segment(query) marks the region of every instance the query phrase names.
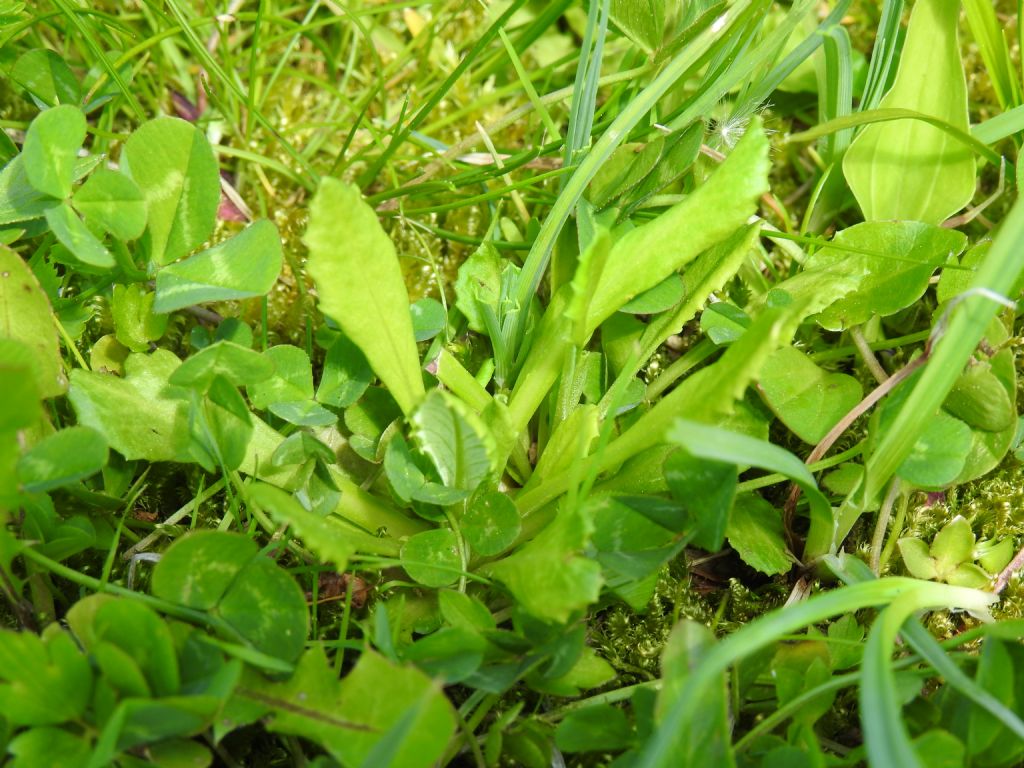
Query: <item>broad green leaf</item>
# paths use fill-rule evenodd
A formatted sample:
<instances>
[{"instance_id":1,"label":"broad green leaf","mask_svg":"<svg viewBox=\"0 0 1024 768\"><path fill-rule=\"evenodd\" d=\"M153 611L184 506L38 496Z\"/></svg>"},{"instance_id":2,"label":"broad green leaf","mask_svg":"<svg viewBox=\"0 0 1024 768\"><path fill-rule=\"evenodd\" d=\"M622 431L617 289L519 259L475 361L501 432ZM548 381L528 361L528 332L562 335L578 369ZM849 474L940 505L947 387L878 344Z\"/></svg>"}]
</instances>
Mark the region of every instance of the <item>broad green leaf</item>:
<instances>
[{"instance_id":1,"label":"broad green leaf","mask_svg":"<svg viewBox=\"0 0 1024 768\"><path fill-rule=\"evenodd\" d=\"M0 338L0 379L4 384L4 397L0 399L0 499L10 498L5 494L17 495L15 466L20 450L15 434L18 430L37 425L43 414L40 391L37 382L37 364L32 349L24 343L10 339Z\"/></svg>"},{"instance_id":2,"label":"broad green leaf","mask_svg":"<svg viewBox=\"0 0 1024 768\"><path fill-rule=\"evenodd\" d=\"M325 426L335 423L337 415L313 401L313 378L309 358L304 350L290 345L277 345L265 351L262 356L274 366L274 375L247 383L247 391L255 408L268 409L277 416L299 426Z\"/></svg>"},{"instance_id":3,"label":"broad green leaf","mask_svg":"<svg viewBox=\"0 0 1024 768\"><path fill-rule=\"evenodd\" d=\"M190 357L174 370L169 379L170 384L205 391L216 376L223 376L235 386L251 386L267 379L274 374L274 363L270 358L253 350L228 341L220 341L205 348Z\"/></svg>"},{"instance_id":4,"label":"broad green leaf","mask_svg":"<svg viewBox=\"0 0 1024 768\"><path fill-rule=\"evenodd\" d=\"M133 240L141 236L145 229L147 218L146 203L138 186L126 174L99 167L76 192L71 203L89 224L94 224L121 240Z\"/></svg>"},{"instance_id":5,"label":"broad green leaf","mask_svg":"<svg viewBox=\"0 0 1024 768\"><path fill-rule=\"evenodd\" d=\"M342 334L338 335L327 351L320 380L316 392L316 401L338 408L345 408L358 401L373 378L373 373L364 355L355 344Z\"/></svg>"},{"instance_id":6,"label":"broad green leaf","mask_svg":"<svg viewBox=\"0 0 1024 768\"><path fill-rule=\"evenodd\" d=\"M417 667L433 677L438 678L446 684L461 682L473 675L482 665L488 644L478 632L462 628L445 627L403 648L402 660L415 663Z\"/></svg>"},{"instance_id":7,"label":"broad green leaf","mask_svg":"<svg viewBox=\"0 0 1024 768\"><path fill-rule=\"evenodd\" d=\"M496 491L476 497L469 505L463 513L460 520L460 530L474 555L485 557L495 556L503 552L515 542L521 532L521 523L519 513L511 499L504 493Z\"/></svg>"},{"instance_id":8,"label":"broad green leaf","mask_svg":"<svg viewBox=\"0 0 1024 768\"><path fill-rule=\"evenodd\" d=\"M413 580L428 587L443 587L454 583L459 577L462 566L456 535L450 530L440 528L415 534L408 539L402 547L401 556L403 561L402 566Z\"/></svg>"},{"instance_id":9,"label":"broad green leaf","mask_svg":"<svg viewBox=\"0 0 1024 768\"><path fill-rule=\"evenodd\" d=\"M273 715L268 724L269 731L298 735L321 745L346 768L381 764L366 761L382 741L389 741L396 747L389 765L411 768L430 768L438 762L455 732L455 715L439 684L411 666L397 666L372 650L362 651L353 670L339 683L321 648L316 647L303 655L296 672L288 682L261 686L260 701L270 705ZM404 738L396 740L390 736L391 729L408 714L412 714Z\"/></svg>"},{"instance_id":10,"label":"broad green leaf","mask_svg":"<svg viewBox=\"0 0 1024 768\"><path fill-rule=\"evenodd\" d=\"M409 308L408 296L394 246L382 229L372 208L364 202L358 189L328 177L323 182L310 207L310 222L304 240L310 251L307 268L317 287L321 311L339 324L346 335L360 348L375 372L407 415L425 394Z\"/></svg>"},{"instance_id":11,"label":"broad green leaf","mask_svg":"<svg viewBox=\"0 0 1024 768\"><path fill-rule=\"evenodd\" d=\"M43 216L46 211L59 203L56 199L39 192L30 184L27 176L24 155L18 154L0 170L0 225L5 225L32 220Z\"/></svg>"},{"instance_id":12,"label":"broad green leaf","mask_svg":"<svg viewBox=\"0 0 1024 768\"><path fill-rule=\"evenodd\" d=\"M665 0L612 0L610 7L610 16L621 30L649 56L657 52L661 45L666 23L667 7Z\"/></svg>"},{"instance_id":13,"label":"broad green leaf","mask_svg":"<svg viewBox=\"0 0 1024 768\"><path fill-rule=\"evenodd\" d=\"M456 295L456 306L467 319L471 329L480 333L488 332L485 315L488 309L497 317L499 313L499 305L502 278L501 273L502 269L500 255L495 247L486 240L460 266L454 287Z\"/></svg>"},{"instance_id":14,"label":"broad green leaf","mask_svg":"<svg viewBox=\"0 0 1024 768\"><path fill-rule=\"evenodd\" d=\"M444 307L437 299L423 298L410 305L414 335L416 342L426 341L443 332L447 324L447 315Z\"/></svg>"},{"instance_id":15,"label":"broad green leaf","mask_svg":"<svg viewBox=\"0 0 1024 768\"><path fill-rule=\"evenodd\" d=\"M149 351L150 343L161 338L166 331L169 320L166 315L156 315L153 310L155 294L145 290L141 284L134 283L129 285L115 284L111 302L111 312L115 328L115 337L120 344L135 352Z\"/></svg>"},{"instance_id":16,"label":"broad green leaf","mask_svg":"<svg viewBox=\"0 0 1024 768\"><path fill-rule=\"evenodd\" d=\"M730 544L747 564L768 576L789 572L797 559L788 552L780 513L769 503L755 494L740 494L734 502L729 518L726 534Z\"/></svg>"},{"instance_id":17,"label":"broad green leaf","mask_svg":"<svg viewBox=\"0 0 1024 768\"><path fill-rule=\"evenodd\" d=\"M457 399L436 389L426 397L412 415L410 420L413 427L413 437L420 451L430 458L445 486L470 492L476 489L490 473L492 457L495 451L493 439L481 420Z\"/></svg>"},{"instance_id":18,"label":"broad green leaf","mask_svg":"<svg viewBox=\"0 0 1024 768\"><path fill-rule=\"evenodd\" d=\"M395 495L404 502L416 501L439 506L450 506L468 498L469 492L458 488L448 488L437 481L436 471L432 467L429 460L421 454L414 452L401 434L394 436L388 444L384 459L384 469Z\"/></svg>"},{"instance_id":19,"label":"broad green leaf","mask_svg":"<svg viewBox=\"0 0 1024 768\"><path fill-rule=\"evenodd\" d=\"M7 752L15 758L8 764L13 768L34 768L45 765L51 768L80 768L88 763L93 747L86 738L63 728L49 727L37 727L19 733L7 746Z\"/></svg>"},{"instance_id":20,"label":"broad green leaf","mask_svg":"<svg viewBox=\"0 0 1024 768\"><path fill-rule=\"evenodd\" d=\"M353 433L348 440L350 446L359 455L369 461L380 461L381 457L377 455L381 437L387 428L402 417L401 410L388 391L380 387L369 387L359 401L345 410L344 419L346 427Z\"/></svg>"},{"instance_id":21,"label":"broad green leaf","mask_svg":"<svg viewBox=\"0 0 1024 768\"><path fill-rule=\"evenodd\" d=\"M140 243L151 264L157 266L168 264L186 255L206 241L213 232L220 195L220 179L217 160L204 134L192 124L176 118L163 117L149 121L133 132L125 144L122 154L122 170L137 184L146 201L148 227ZM186 276L195 279L201 276L190 274ZM215 276L207 272L205 276L210 279Z\"/></svg>"},{"instance_id":22,"label":"broad green leaf","mask_svg":"<svg viewBox=\"0 0 1024 768\"><path fill-rule=\"evenodd\" d=\"M126 458L159 461L192 462L189 447L188 401L169 397L165 391L169 377L181 362L167 350L158 350L150 355L132 353L125 362L126 377L122 378L109 374L91 372L76 368L72 371L69 398L81 424L92 427L105 437L109 446Z\"/></svg>"},{"instance_id":23,"label":"broad green leaf","mask_svg":"<svg viewBox=\"0 0 1024 768\"><path fill-rule=\"evenodd\" d=\"M44 639L31 632L14 632L7 629L0 631L0 713L10 725L55 725L80 718L85 714L93 689L93 674L89 662L66 631L60 630L51 633Z\"/></svg>"},{"instance_id":24,"label":"broad green leaf","mask_svg":"<svg viewBox=\"0 0 1024 768\"><path fill-rule=\"evenodd\" d=\"M166 313L198 303L242 299L263 295L270 291L279 276L283 257L280 238L276 225L261 219L230 239L181 261L166 266L157 273L155 311ZM151 222L148 232L154 230Z\"/></svg>"},{"instance_id":25,"label":"broad green leaf","mask_svg":"<svg viewBox=\"0 0 1024 768\"><path fill-rule=\"evenodd\" d=\"M975 161L970 149L942 130L919 120L901 120L869 125L858 134L844 156L843 169L848 182L867 220L911 220L937 225L966 205L975 193ZM878 107L910 109L939 119L964 132L969 131L968 98L957 32L960 12L960 0L920 0L914 4L895 80Z\"/></svg>"},{"instance_id":26,"label":"broad green leaf","mask_svg":"<svg viewBox=\"0 0 1024 768\"><path fill-rule=\"evenodd\" d=\"M81 99L82 94L81 87L64 58L52 50L39 48L31 50L21 55L12 68L10 74L11 79L35 98L39 104L52 107L61 104L77 104Z\"/></svg>"},{"instance_id":27,"label":"broad green leaf","mask_svg":"<svg viewBox=\"0 0 1024 768\"><path fill-rule=\"evenodd\" d=\"M750 325L751 319L744 311L732 304L725 302L712 303L701 315L700 324L701 329L715 345L722 346L729 344L737 340L746 330Z\"/></svg>"},{"instance_id":28,"label":"broad green leaf","mask_svg":"<svg viewBox=\"0 0 1024 768\"><path fill-rule=\"evenodd\" d=\"M656 314L672 308L683 298L685 291L685 285L680 275L672 274L656 285L632 299L621 307L618 311L629 314Z\"/></svg>"},{"instance_id":29,"label":"broad green leaf","mask_svg":"<svg viewBox=\"0 0 1024 768\"><path fill-rule=\"evenodd\" d=\"M256 483L247 490L249 501L270 512L279 523L288 525L292 533L323 561L332 563L338 572L344 571L352 554L356 551L357 538L343 527L303 508L293 496L279 489L264 483Z\"/></svg>"},{"instance_id":30,"label":"broad green leaf","mask_svg":"<svg viewBox=\"0 0 1024 768\"><path fill-rule=\"evenodd\" d=\"M45 218L53 234L75 258L85 264L103 269L113 267L115 263L113 256L103 243L95 236L66 202L46 209Z\"/></svg>"},{"instance_id":31,"label":"broad green leaf","mask_svg":"<svg viewBox=\"0 0 1024 768\"><path fill-rule=\"evenodd\" d=\"M957 515L936 534L928 553L935 559L937 569L941 578L945 578L961 564L972 560L975 538L971 525L964 517Z\"/></svg>"},{"instance_id":32,"label":"broad green leaf","mask_svg":"<svg viewBox=\"0 0 1024 768\"><path fill-rule=\"evenodd\" d=\"M304 647L308 630L308 613L303 592L293 577L269 558L259 555L250 561L238 574L236 580L218 603L215 612L260 652L291 663L298 658Z\"/></svg>"},{"instance_id":33,"label":"broad green leaf","mask_svg":"<svg viewBox=\"0 0 1024 768\"><path fill-rule=\"evenodd\" d=\"M586 752L618 751L627 748L635 737L626 717L624 710L609 704L595 704L571 711L559 724L555 736L556 744L561 751L569 753Z\"/></svg>"},{"instance_id":34,"label":"broad green leaf","mask_svg":"<svg viewBox=\"0 0 1024 768\"><path fill-rule=\"evenodd\" d=\"M197 531L175 541L163 555L153 573L152 588L154 595L196 609L210 611L215 607L246 564L258 555L259 549L255 542L243 536L215 531Z\"/></svg>"},{"instance_id":35,"label":"broad green leaf","mask_svg":"<svg viewBox=\"0 0 1024 768\"><path fill-rule=\"evenodd\" d=\"M32 378L40 396L46 398L63 394L67 388L67 379L64 372L58 337L49 302L36 277L17 253L5 247L0 247L0 340L11 340L25 345L31 352Z\"/></svg>"},{"instance_id":36,"label":"broad green leaf","mask_svg":"<svg viewBox=\"0 0 1024 768\"><path fill-rule=\"evenodd\" d=\"M955 481L963 469L972 448L972 430L962 421L940 410L929 419L915 441L912 449L899 466L896 475L919 488L930 489L940 489ZM889 429L910 392L910 386L903 385L887 399L872 421L878 427L872 431L870 442L876 446Z\"/></svg>"},{"instance_id":37,"label":"broad green leaf","mask_svg":"<svg viewBox=\"0 0 1024 768\"><path fill-rule=\"evenodd\" d=\"M846 374L827 372L816 365L803 353L793 347L783 347L770 356L762 367L759 378L759 388L766 402L779 419L802 440L815 445L862 399L863 391L860 382Z\"/></svg>"},{"instance_id":38,"label":"broad green leaf","mask_svg":"<svg viewBox=\"0 0 1024 768\"><path fill-rule=\"evenodd\" d=\"M132 600L111 600L100 605L94 614L91 629L95 643L110 643L126 653L144 675L153 693L157 696L169 696L178 692L181 683L177 653L169 627L157 613L147 606ZM145 642L140 642L140 638L145 638Z\"/></svg>"},{"instance_id":39,"label":"broad green leaf","mask_svg":"<svg viewBox=\"0 0 1024 768\"><path fill-rule=\"evenodd\" d=\"M205 399L194 395L190 402L189 421L191 442L190 451L192 458L209 472L232 471L238 469L246 458L249 444L254 430L254 424L248 407L239 391L224 377L216 376L211 383Z\"/></svg>"},{"instance_id":40,"label":"broad green leaf","mask_svg":"<svg viewBox=\"0 0 1024 768\"><path fill-rule=\"evenodd\" d=\"M602 566L607 587L637 610L642 610L649 602L656 584L654 580L664 564L679 553L688 540L687 535L678 535L623 501L602 495L588 500L595 527L592 543L597 552L595 557Z\"/></svg>"},{"instance_id":41,"label":"broad green leaf","mask_svg":"<svg viewBox=\"0 0 1024 768\"><path fill-rule=\"evenodd\" d=\"M29 181L38 191L56 198L67 198L71 193L77 154L86 137L86 120L79 108L69 105L61 105L43 111L31 122L26 133L23 151L26 173Z\"/></svg>"},{"instance_id":42,"label":"broad green leaf","mask_svg":"<svg viewBox=\"0 0 1024 768\"><path fill-rule=\"evenodd\" d=\"M1017 416L1014 405L1006 389L991 369L990 365L983 363L975 363L959 378L942 405L944 409L974 428L991 432L999 432L1009 428L1015 424Z\"/></svg>"},{"instance_id":43,"label":"broad green leaf","mask_svg":"<svg viewBox=\"0 0 1024 768\"><path fill-rule=\"evenodd\" d=\"M737 468L732 463L701 459L684 450L673 451L664 464L665 478L675 500L681 507L685 516L673 529L680 532L692 533L693 544L714 553L721 549L736 489L738 474Z\"/></svg>"},{"instance_id":44,"label":"broad green leaf","mask_svg":"<svg viewBox=\"0 0 1024 768\"><path fill-rule=\"evenodd\" d=\"M45 438L28 450L18 462L18 478L28 492L42 492L73 483L99 472L107 463L108 453L107 443L101 434L91 428L82 426L71 426L60 430Z\"/></svg>"},{"instance_id":45,"label":"broad green leaf","mask_svg":"<svg viewBox=\"0 0 1024 768\"><path fill-rule=\"evenodd\" d=\"M585 327L589 333L630 300L656 285L691 261L707 248L723 240L745 224L754 209L757 198L767 190L768 145L759 121L755 120L730 155L708 180L683 200L650 222L630 231L614 243L589 305Z\"/></svg>"},{"instance_id":46,"label":"broad green leaf","mask_svg":"<svg viewBox=\"0 0 1024 768\"><path fill-rule=\"evenodd\" d=\"M465 593L444 589L438 591L438 602L440 610L444 618L451 626L476 631L496 629L495 620L487 606L477 598Z\"/></svg>"},{"instance_id":47,"label":"broad green leaf","mask_svg":"<svg viewBox=\"0 0 1024 768\"><path fill-rule=\"evenodd\" d=\"M168 548L154 570L152 584L153 594L160 598L209 612L221 618L240 636L262 653L290 662L298 658L305 644L308 617L303 593L293 578L266 556L260 554L256 543L242 535L218 531L200 531L179 538Z\"/></svg>"},{"instance_id":48,"label":"broad green leaf","mask_svg":"<svg viewBox=\"0 0 1024 768\"><path fill-rule=\"evenodd\" d=\"M484 573L502 582L526 611L539 619L563 624L576 612L585 608L597 600L603 582L600 565L586 556L585 551L594 532L594 523L583 507L577 508L564 504L553 521L532 540L512 554L483 568Z\"/></svg>"},{"instance_id":49,"label":"broad green leaf","mask_svg":"<svg viewBox=\"0 0 1024 768\"><path fill-rule=\"evenodd\" d=\"M856 281L856 287L835 299L817 317L819 324L830 330L841 330L864 323L874 315L890 315L911 305L923 295L934 271L963 250L967 242L966 237L957 231L912 221L860 223L837 234L831 243L807 258L804 274L837 271ZM786 290L787 282L779 286Z\"/></svg>"}]
</instances>

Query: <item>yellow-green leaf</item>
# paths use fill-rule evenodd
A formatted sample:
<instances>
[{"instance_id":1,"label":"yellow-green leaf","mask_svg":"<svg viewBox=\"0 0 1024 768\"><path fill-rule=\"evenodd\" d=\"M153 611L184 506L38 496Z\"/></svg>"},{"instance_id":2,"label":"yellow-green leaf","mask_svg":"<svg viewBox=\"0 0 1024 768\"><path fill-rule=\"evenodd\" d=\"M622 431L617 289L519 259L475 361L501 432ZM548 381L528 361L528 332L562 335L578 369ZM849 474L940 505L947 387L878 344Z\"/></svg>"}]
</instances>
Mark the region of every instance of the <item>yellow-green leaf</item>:
<instances>
[{"instance_id":1,"label":"yellow-green leaf","mask_svg":"<svg viewBox=\"0 0 1024 768\"><path fill-rule=\"evenodd\" d=\"M975 192L975 161L969 148L945 131L917 119L869 124L854 140L844 158L843 169L847 180L867 220L904 219L937 224L963 208ZM894 85L882 100L880 108L905 108L933 116L964 132L969 132L967 92L957 33L960 8L960 0L918 0L914 6Z\"/></svg>"},{"instance_id":2,"label":"yellow-green leaf","mask_svg":"<svg viewBox=\"0 0 1024 768\"><path fill-rule=\"evenodd\" d=\"M405 414L409 414L424 395L424 390L409 308L409 299L393 244L381 227L372 208L364 202L358 188L327 177L311 203L309 226L303 239L310 251L307 268L317 287L321 312L340 324L345 333L361 350L377 375L386 386Z\"/></svg>"}]
</instances>

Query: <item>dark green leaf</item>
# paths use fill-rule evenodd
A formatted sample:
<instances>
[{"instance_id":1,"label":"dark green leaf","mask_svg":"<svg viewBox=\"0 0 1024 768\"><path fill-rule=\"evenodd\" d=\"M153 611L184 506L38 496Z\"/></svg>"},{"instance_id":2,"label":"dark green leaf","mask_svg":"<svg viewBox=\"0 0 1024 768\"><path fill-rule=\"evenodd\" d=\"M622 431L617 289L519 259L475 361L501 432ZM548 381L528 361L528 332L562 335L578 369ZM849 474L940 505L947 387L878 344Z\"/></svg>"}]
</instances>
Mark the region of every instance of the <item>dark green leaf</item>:
<instances>
[{"instance_id":1,"label":"dark green leaf","mask_svg":"<svg viewBox=\"0 0 1024 768\"><path fill-rule=\"evenodd\" d=\"M676 502L681 506L686 517L671 528L677 532L691 532L693 544L713 553L721 549L737 484L738 472L733 464L699 458L684 450L677 450L669 456L664 465L665 478Z\"/></svg>"},{"instance_id":2,"label":"dark green leaf","mask_svg":"<svg viewBox=\"0 0 1024 768\"><path fill-rule=\"evenodd\" d=\"M607 704L596 704L571 711L560 723L556 731L556 745L564 752L572 753L598 751L616 751L624 749L629 746L634 736L624 711L620 708Z\"/></svg>"},{"instance_id":3,"label":"dark green leaf","mask_svg":"<svg viewBox=\"0 0 1024 768\"><path fill-rule=\"evenodd\" d=\"M373 373L365 357L356 345L341 333L336 338L327 351L320 381L316 391L316 400L326 405L338 408L345 408L358 401L373 378Z\"/></svg>"}]
</instances>

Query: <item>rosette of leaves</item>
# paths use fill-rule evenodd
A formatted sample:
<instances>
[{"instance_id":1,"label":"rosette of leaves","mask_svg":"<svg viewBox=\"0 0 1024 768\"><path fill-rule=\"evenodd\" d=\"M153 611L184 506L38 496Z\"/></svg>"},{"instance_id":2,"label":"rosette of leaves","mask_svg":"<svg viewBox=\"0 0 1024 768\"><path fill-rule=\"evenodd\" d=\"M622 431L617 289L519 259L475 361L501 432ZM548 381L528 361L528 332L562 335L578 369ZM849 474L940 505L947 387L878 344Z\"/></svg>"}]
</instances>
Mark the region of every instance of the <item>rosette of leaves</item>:
<instances>
[{"instance_id":1,"label":"rosette of leaves","mask_svg":"<svg viewBox=\"0 0 1024 768\"><path fill-rule=\"evenodd\" d=\"M994 577L1008 564L1013 555L1012 539L1006 538L999 541L977 541L969 521L958 515L941 529L935 536L930 546L920 539L906 536L897 541L906 569L917 578L944 582L956 586L986 588Z\"/></svg>"}]
</instances>

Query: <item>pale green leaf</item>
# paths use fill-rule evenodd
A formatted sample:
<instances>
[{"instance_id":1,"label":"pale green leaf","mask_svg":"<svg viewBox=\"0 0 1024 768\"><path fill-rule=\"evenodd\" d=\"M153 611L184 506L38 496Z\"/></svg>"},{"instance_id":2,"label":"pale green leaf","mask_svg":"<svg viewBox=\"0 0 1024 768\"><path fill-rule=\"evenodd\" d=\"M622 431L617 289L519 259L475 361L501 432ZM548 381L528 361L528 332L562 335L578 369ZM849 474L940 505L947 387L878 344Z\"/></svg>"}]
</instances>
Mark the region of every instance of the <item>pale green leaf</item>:
<instances>
[{"instance_id":1,"label":"pale green leaf","mask_svg":"<svg viewBox=\"0 0 1024 768\"><path fill-rule=\"evenodd\" d=\"M95 224L121 240L133 240L141 236L146 226L147 215L146 204L140 189L127 175L104 168L98 168L76 192L72 201L74 206L88 222Z\"/></svg>"},{"instance_id":2,"label":"pale green leaf","mask_svg":"<svg viewBox=\"0 0 1024 768\"><path fill-rule=\"evenodd\" d=\"M67 387L67 379L64 372L57 332L48 300L33 273L17 253L5 247L0 247L0 339L9 339L26 345L32 352L33 378L41 396L47 398L63 394Z\"/></svg>"},{"instance_id":3,"label":"pale green leaf","mask_svg":"<svg viewBox=\"0 0 1024 768\"><path fill-rule=\"evenodd\" d=\"M192 462L189 450L188 401L169 397L165 391L168 378L180 362L172 353L165 350L158 350L151 355L131 354L125 362L126 378L76 369L72 372L69 398L81 424L94 428L104 436L111 447L128 459Z\"/></svg>"},{"instance_id":4,"label":"pale green leaf","mask_svg":"<svg viewBox=\"0 0 1024 768\"><path fill-rule=\"evenodd\" d=\"M108 452L107 444L102 435L87 426L71 426L60 430L43 439L22 456L18 463L18 478L29 492L42 492L73 483L99 472L107 464Z\"/></svg>"},{"instance_id":5,"label":"pale green leaf","mask_svg":"<svg viewBox=\"0 0 1024 768\"><path fill-rule=\"evenodd\" d=\"M456 398L436 389L428 395L412 415L413 437L420 451L431 459L443 483L448 487L469 491L475 490L488 475L495 450L493 438L480 419Z\"/></svg>"},{"instance_id":6,"label":"pale green leaf","mask_svg":"<svg viewBox=\"0 0 1024 768\"><path fill-rule=\"evenodd\" d=\"M376 374L387 387L405 414L409 414L425 393L409 308L409 300L394 246L382 229L372 208L364 202L358 189L327 177L311 203L310 222L304 240L310 251L306 269L317 285L320 310L339 324L346 335L361 349Z\"/></svg>"},{"instance_id":7,"label":"pale green leaf","mask_svg":"<svg viewBox=\"0 0 1024 768\"><path fill-rule=\"evenodd\" d=\"M743 226L754 211L758 197L767 190L768 144L759 121L755 120L730 155L708 180L682 201L652 221L625 234L613 245L590 301L584 326L588 334L627 302L656 285L694 259L703 251L721 241Z\"/></svg>"},{"instance_id":8,"label":"pale green leaf","mask_svg":"<svg viewBox=\"0 0 1024 768\"><path fill-rule=\"evenodd\" d=\"M133 132L125 144L122 154L122 170L139 186L146 201L148 226L141 243L151 263L158 266L170 263L186 255L202 244L213 233L220 196L220 179L217 160L204 134L194 125L176 118L163 117L149 121Z\"/></svg>"},{"instance_id":9,"label":"pale green leaf","mask_svg":"<svg viewBox=\"0 0 1024 768\"><path fill-rule=\"evenodd\" d=\"M772 505L755 494L742 494L734 501L725 535L743 561L755 569L768 575L787 573L796 561L786 545L781 515Z\"/></svg>"},{"instance_id":10,"label":"pale green leaf","mask_svg":"<svg viewBox=\"0 0 1024 768\"><path fill-rule=\"evenodd\" d=\"M817 251L806 260L804 276L821 272L840 275L855 282L855 287L834 296L817 317L819 324L830 330L840 330L864 323L874 315L891 315L911 305L923 295L935 270L960 253L968 243L966 237L957 231L916 222L862 222L835 235L831 245ZM785 291L791 281L779 285Z\"/></svg>"},{"instance_id":11,"label":"pale green leaf","mask_svg":"<svg viewBox=\"0 0 1024 768\"><path fill-rule=\"evenodd\" d=\"M101 268L113 267L115 263L113 256L103 243L92 233L68 204L64 203L48 208L45 212L46 221L54 235L68 250L76 258L85 264Z\"/></svg>"},{"instance_id":12,"label":"pale green leaf","mask_svg":"<svg viewBox=\"0 0 1024 768\"><path fill-rule=\"evenodd\" d=\"M443 587L454 583L459 577L462 565L456 536L452 530L439 528L418 533L410 537L403 546L401 553L403 567L413 580L428 587Z\"/></svg>"},{"instance_id":13,"label":"pale green leaf","mask_svg":"<svg viewBox=\"0 0 1024 768\"><path fill-rule=\"evenodd\" d=\"M854 378L845 374L827 372L816 365L803 353L792 347L783 347L770 356L760 370L759 388L769 406L784 424L806 443L816 444L861 400L863 393L860 383Z\"/></svg>"},{"instance_id":14,"label":"pale green leaf","mask_svg":"<svg viewBox=\"0 0 1024 768\"><path fill-rule=\"evenodd\" d=\"M166 313L198 303L242 299L263 295L270 291L279 275L283 258L280 239L276 226L267 220L259 220L237 235L213 247L182 261L166 266L157 273L155 312Z\"/></svg>"},{"instance_id":15,"label":"pale green leaf","mask_svg":"<svg viewBox=\"0 0 1024 768\"><path fill-rule=\"evenodd\" d=\"M26 133L23 151L26 173L29 181L36 190L56 198L67 198L71 193L77 154L86 136L86 120L79 108L69 105L61 105L42 111L30 124Z\"/></svg>"},{"instance_id":16,"label":"pale green leaf","mask_svg":"<svg viewBox=\"0 0 1024 768\"><path fill-rule=\"evenodd\" d=\"M919 120L901 120L869 125L856 137L844 157L843 170L867 220L910 220L938 224L964 207L971 199L975 190L975 161L970 149L941 129ZM905 108L933 116L966 133L969 129L967 90L957 32L960 12L960 0L920 0L914 4L896 76L892 87L879 104L880 108Z\"/></svg>"}]
</instances>

